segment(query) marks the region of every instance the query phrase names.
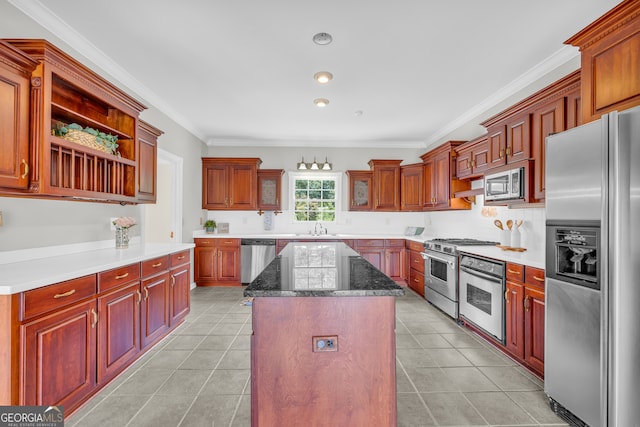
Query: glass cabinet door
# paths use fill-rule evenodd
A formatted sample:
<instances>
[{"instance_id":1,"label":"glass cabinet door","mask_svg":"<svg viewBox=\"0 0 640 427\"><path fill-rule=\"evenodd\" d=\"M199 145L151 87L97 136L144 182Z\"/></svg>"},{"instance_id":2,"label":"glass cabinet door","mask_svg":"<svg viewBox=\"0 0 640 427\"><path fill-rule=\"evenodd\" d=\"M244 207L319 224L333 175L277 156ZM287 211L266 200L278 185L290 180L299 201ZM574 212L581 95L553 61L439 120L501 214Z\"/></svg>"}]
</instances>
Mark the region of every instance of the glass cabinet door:
<instances>
[{"instance_id":1,"label":"glass cabinet door","mask_svg":"<svg viewBox=\"0 0 640 427\"><path fill-rule=\"evenodd\" d=\"M258 210L266 210L281 211L281 179L284 172L283 170L258 170Z\"/></svg>"},{"instance_id":2,"label":"glass cabinet door","mask_svg":"<svg viewBox=\"0 0 640 427\"><path fill-rule=\"evenodd\" d=\"M349 187L350 191L349 200L349 210L353 211L370 210L372 209L372 173L368 171L347 171L349 178Z\"/></svg>"}]
</instances>

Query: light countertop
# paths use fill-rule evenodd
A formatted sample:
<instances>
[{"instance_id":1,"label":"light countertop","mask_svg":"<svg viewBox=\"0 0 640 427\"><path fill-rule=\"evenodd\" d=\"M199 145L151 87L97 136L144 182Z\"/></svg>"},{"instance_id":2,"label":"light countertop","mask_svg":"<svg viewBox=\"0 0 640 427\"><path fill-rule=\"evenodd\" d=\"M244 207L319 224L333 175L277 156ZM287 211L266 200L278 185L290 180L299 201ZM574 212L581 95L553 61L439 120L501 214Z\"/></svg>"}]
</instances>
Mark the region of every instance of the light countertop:
<instances>
[{"instance_id":1,"label":"light countertop","mask_svg":"<svg viewBox=\"0 0 640 427\"><path fill-rule=\"evenodd\" d=\"M8 295L26 291L40 287L104 271L130 264L192 248L195 244L187 243L173 243L169 244L138 244L130 245L128 249L103 248L82 251L60 255L41 257L0 264L0 295Z\"/></svg>"},{"instance_id":2,"label":"light countertop","mask_svg":"<svg viewBox=\"0 0 640 427\"><path fill-rule=\"evenodd\" d=\"M545 257L544 252L538 251L529 251L519 252L504 250L495 246L466 246L459 248L460 252L464 252L500 260L524 265L537 268L544 269L545 267Z\"/></svg>"}]
</instances>

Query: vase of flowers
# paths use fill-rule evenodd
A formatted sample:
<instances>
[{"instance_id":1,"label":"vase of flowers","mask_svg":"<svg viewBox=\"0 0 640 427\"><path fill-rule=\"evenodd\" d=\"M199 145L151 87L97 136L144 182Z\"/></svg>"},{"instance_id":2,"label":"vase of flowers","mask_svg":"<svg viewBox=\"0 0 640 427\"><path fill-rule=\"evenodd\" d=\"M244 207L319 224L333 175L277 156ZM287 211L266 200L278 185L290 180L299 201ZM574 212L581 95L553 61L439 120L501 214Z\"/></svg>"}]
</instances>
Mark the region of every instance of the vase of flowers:
<instances>
[{"instance_id":1,"label":"vase of flowers","mask_svg":"<svg viewBox=\"0 0 640 427\"><path fill-rule=\"evenodd\" d=\"M114 220L113 223L115 227L115 241L116 249L124 249L128 248L129 240L129 235L128 231L132 226L136 225L136 220L132 217L119 217Z\"/></svg>"}]
</instances>

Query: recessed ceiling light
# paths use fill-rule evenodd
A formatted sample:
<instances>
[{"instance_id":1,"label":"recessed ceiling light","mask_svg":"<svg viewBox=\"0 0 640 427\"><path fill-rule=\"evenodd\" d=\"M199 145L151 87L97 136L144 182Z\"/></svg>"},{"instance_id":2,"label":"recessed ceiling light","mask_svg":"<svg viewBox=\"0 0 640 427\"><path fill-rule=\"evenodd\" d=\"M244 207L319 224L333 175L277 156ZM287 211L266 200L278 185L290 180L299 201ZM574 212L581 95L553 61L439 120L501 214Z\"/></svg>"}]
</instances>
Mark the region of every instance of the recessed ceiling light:
<instances>
[{"instance_id":1,"label":"recessed ceiling light","mask_svg":"<svg viewBox=\"0 0 640 427\"><path fill-rule=\"evenodd\" d=\"M329 82L333 77L332 73L331 73L327 71L322 71L314 74L314 78L318 83L325 84Z\"/></svg>"},{"instance_id":2,"label":"recessed ceiling light","mask_svg":"<svg viewBox=\"0 0 640 427\"><path fill-rule=\"evenodd\" d=\"M358 110L354 112L354 115L358 117L361 116L362 116L363 112L362 110Z\"/></svg>"},{"instance_id":3,"label":"recessed ceiling light","mask_svg":"<svg viewBox=\"0 0 640 427\"><path fill-rule=\"evenodd\" d=\"M331 43L332 41L332 37L330 34L322 32L323 33L318 33L313 36L313 40L315 44L322 45L326 45Z\"/></svg>"},{"instance_id":4,"label":"recessed ceiling light","mask_svg":"<svg viewBox=\"0 0 640 427\"><path fill-rule=\"evenodd\" d=\"M327 99L322 98L318 98L314 100L314 103L317 107L322 108L326 107L329 103L329 100Z\"/></svg>"}]
</instances>

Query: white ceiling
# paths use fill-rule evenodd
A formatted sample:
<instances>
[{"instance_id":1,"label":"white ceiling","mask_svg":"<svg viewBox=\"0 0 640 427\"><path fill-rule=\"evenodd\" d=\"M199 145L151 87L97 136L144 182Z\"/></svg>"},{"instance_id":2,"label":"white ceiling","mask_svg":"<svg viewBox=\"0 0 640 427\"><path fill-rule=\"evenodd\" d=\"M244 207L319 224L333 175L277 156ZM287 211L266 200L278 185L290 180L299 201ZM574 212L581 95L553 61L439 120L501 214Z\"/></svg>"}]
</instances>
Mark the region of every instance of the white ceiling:
<instances>
[{"instance_id":1,"label":"white ceiling","mask_svg":"<svg viewBox=\"0 0 640 427\"><path fill-rule=\"evenodd\" d=\"M147 103L159 109L210 145L374 146L425 147L558 66L576 59L578 49L562 43L615 5L619 0L327 0L323 2L304 0L84 0L8 0L89 59ZM313 80L314 73L324 70L334 73L334 80L324 87ZM332 34L334 43L324 46L314 44L311 37L320 31ZM314 98L327 97L331 103L322 110L313 105Z\"/></svg>"}]
</instances>

